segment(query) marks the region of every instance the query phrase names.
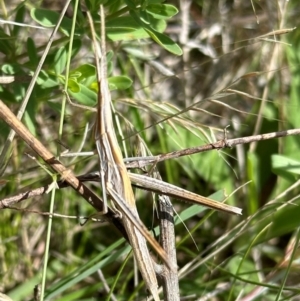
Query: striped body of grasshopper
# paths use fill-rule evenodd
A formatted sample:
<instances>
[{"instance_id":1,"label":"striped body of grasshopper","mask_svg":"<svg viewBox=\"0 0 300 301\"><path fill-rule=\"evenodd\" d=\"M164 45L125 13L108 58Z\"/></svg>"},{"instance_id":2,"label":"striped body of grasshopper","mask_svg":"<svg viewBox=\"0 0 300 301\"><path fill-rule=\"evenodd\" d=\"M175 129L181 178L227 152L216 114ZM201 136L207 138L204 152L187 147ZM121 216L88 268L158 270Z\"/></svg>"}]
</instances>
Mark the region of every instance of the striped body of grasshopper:
<instances>
[{"instance_id":1,"label":"striped body of grasshopper","mask_svg":"<svg viewBox=\"0 0 300 301\"><path fill-rule=\"evenodd\" d=\"M97 118L95 126L95 140L100 162L100 173L102 185L104 205L103 210L104 214L107 209L106 199L108 195L112 200L114 204L121 213L121 217L132 247L140 271L147 287L155 301L159 301L157 278L154 269L152 260L146 242L146 238L165 262L168 263L168 259L166 253L156 241L148 232L146 228L141 222L136 208L135 199L128 174L116 136L112 120L111 103L111 97L108 85L106 70L105 35L103 6L101 8L101 50L98 46L90 17L90 20L96 56L96 62L98 78L98 95Z\"/></svg>"}]
</instances>

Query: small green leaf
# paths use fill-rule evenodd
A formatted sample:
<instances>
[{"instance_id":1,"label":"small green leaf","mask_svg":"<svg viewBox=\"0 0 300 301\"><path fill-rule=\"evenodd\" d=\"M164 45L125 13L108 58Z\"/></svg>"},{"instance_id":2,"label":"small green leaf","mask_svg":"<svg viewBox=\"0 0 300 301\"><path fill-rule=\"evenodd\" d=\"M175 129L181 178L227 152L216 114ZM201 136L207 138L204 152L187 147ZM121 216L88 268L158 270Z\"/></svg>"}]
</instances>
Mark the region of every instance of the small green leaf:
<instances>
[{"instance_id":1,"label":"small green leaf","mask_svg":"<svg viewBox=\"0 0 300 301\"><path fill-rule=\"evenodd\" d=\"M83 75L79 72L77 71L71 71L70 74L70 78L77 79L81 77Z\"/></svg>"},{"instance_id":2,"label":"small green leaf","mask_svg":"<svg viewBox=\"0 0 300 301\"><path fill-rule=\"evenodd\" d=\"M68 88L68 93L69 93L71 97L75 99L80 103L87 106L95 106L97 102L97 93L93 91L89 88L82 84L78 83L80 90L78 93L74 93L69 89Z\"/></svg>"},{"instance_id":3,"label":"small green leaf","mask_svg":"<svg viewBox=\"0 0 300 301\"><path fill-rule=\"evenodd\" d=\"M135 21L131 16L122 16L109 21L106 23L107 37L113 41L120 41L140 39L147 38L149 37L148 33L144 30L142 26ZM159 32L163 32L166 28L166 22L163 20L157 20L152 17L151 24L152 28Z\"/></svg>"},{"instance_id":4,"label":"small green leaf","mask_svg":"<svg viewBox=\"0 0 300 301\"><path fill-rule=\"evenodd\" d=\"M16 64L3 64L1 68L2 71L6 74L13 75L22 73L22 71L20 67L20 65Z\"/></svg>"},{"instance_id":5,"label":"small green leaf","mask_svg":"<svg viewBox=\"0 0 300 301\"><path fill-rule=\"evenodd\" d=\"M76 38L76 40L75 38L72 45L71 58L74 58L79 51L80 51L82 44L82 43L81 39ZM66 49L69 49L69 42L66 46Z\"/></svg>"},{"instance_id":6,"label":"small green leaf","mask_svg":"<svg viewBox=\"0 0 300 301\"><path fill-rule=\"evenodd\" d=\"M43 89L55 87L59 84L56 76L52 75L48 75L44 70L42 70L39 75L37 82Z\"/></svg>"},{"instance_id":7,"label":"small green leaf","mask_svg":"<svg viewBox=\"0 0 300 301\"><path fill-rule=\"evenodd\" d=\"M132 81L129 77L125 76L116 76L108 78L109 88L111 91L114 90L123 90L128 88L132 85Z\"/></svg>"},{"instance_id":8,"label":"small green leaf","mask_svg":"<svg viewBox=\"0 0 300 301\"><path fill-rule=\"evenodd\" d=\"M78 83L73 79L70 78L68 81L68 89L74 93L79 93L80 91L80 87Z\"/></svg>"},{"instance_id":9,"label":"small green leaf","mask_svg":"<svg viewBox=\"0 0 300 301\"><path fill-rule=\"evenodd\" d=\"M272 168L275 169L280 169L284 171L299 175L300 175L300 161L294 160L282 155L272 155Z\"/></svg>"},{"instance_id":10,"label":"small green leaf","mask_svg":"<svg viewBox=\"0 0 300 301\"><path fill-rule=\"evenodd\" d=\"M295 179L295 175L299 175L300 173L300 162L296 160L288 158L288 157L281 155L275 154L277 155L272 155L271 159L272 161L272 168L273 172L288 180L289 181L294 181Z\"/></svg>"},{"instance_id":11,"label":"small green leaf","mask_svg":"<svg viewBox=\"0 0 300 301\"><path fill-rule=\"evenodd\" d=\"M180 47L171 39L169 37L154 29L151 21L151 26L144 22L140 15L139 15L134 11L130 11L130 14L132 17L136 22L138 24L144 29L153 40L164 48L168 51L176 55L182 55L182 51Z\"/></svg>"},{"instance_id":12,"label":"small green leaf","mask_svg":"<svg viewBox=\"0 0 300 301\"><path fill-rule=\"evenodd\" d=\"M49 10L43 9L39 9L33 8L30 13L33 20L34 20L41 25L47 27L52 27L56 26L57 22L58 22L60 15L59 13ZM60 28L65 35L69 36L71 30L72 24L72 20L66 17L64 17L61 23Z\"/></svg>"},{"instance_id":13,"label":"small green leaf","mask_svg":"<svg viewBox=\"0 0 300 301\"><path fill-rule=\"evenodd\" d=\"M259 206L258 201L258 194L259 188L258 186L260 182L259 180L259 176L258 172L259 168L259 161L256 153L252 152L248 152L247 157L247 175L248 179L250 182L247 187L248 187L248 194L249 192L248 200L246 204L248 209L248 213L250 214L254 214L257 210Z\"/></svg>"},{"instance_id":14,"label":"small green leaf","mask_svg":"<svg viewBox=\"0 0 300 301\"><path fill-rule=\"evenodd\" d=\"M74 74L80 74L80 76L78 76L78 80L79 82L89 77L97 75L96 74L96 70L95 66L94 66L90 64L84 64L71 71L70 76L74 76Z\"/></svg>"},{"instance_id":15,"label":"small green leaf","mask_svg":"<svg viewBox=\"0 0 300 301\"><path fill-rule=\"evenodd\" d=\"M131 9L135 10L136 9L136 5L133 1L129 0L125 0L125 2L129 9Z\"/></svg>"},{"instance_id":16,"label":"small green leaf","mask_svg":"<svg viewBox=\"0 0 300 301\"><path fill-rule=\"evenodd\" d=\"M54 27L56 24L59 18L59 14L55 12L48 10L43 9L39 9L33 8L31 11L31 17L37 22L41 25L45 26L46 27Z\"/></svg>"},{"instance_id":17,"label":"small green leaf","mask_svg":"<svg viewBox=\"0 0 300 301\"><path fill-rule=\"evenodd\" d=\"M16 100L15 97L14 93L12 93L7 89L2 86L0 86L0 99L5 102L15 103Z\"/></svg>"},{"instance_id":18,"label":"small green leaf","mask_svg":"<svg viewBox=\"0 0 300 301\"><path fill-rule=\"evenodd\" d=\"M97 81L93 81L89 86L90 89L96 92L98 92L98 85Z\"/></svg>"},{"instance_id":19,"label":"small green leaf","mask_svg":"<svg viewBox=\"0 0 300 301\"><path fill-rule=\"evenodd\" d=\"M25 23L25 19L26 13L27 11L26 6L24 2L20 2L17 7L14 8L14 10L16 13L16 15L14 21L18 23ZM19 34L21 30L22 27L18 26L19 25L14 25L13 27L12 36L16 37L20 35Z\"/></svg>"},{"instance_id":20,"label":"small green leaf","mask_svg":"<svg viewBox=\"0 0 300 301\"><path fill-rule=\"evenodd\" d=\"M0 28L0 52L8 56L13 54L14 53L12 43L13 37L9 36L5 33L1 27Z\"/></svg>"},{"instance_id":21,"label":"small green leaf","mask_svg":"<svg viewBox=\"0 0 300 301\"><path fill-rule=\"evenodd\" d=\"M154 30L149 28L145 28L151 38L169 52L179 56L180 55L182 55L182 50L178 45L177 43L176 43L171 39L167 36Z\"/></svg>"},{"instance_id":22,"label":"small green leaf","mask_svg":"<svg viewBox=\"0 0 300 301\"><path fill-rule=\"evenodd\" d=\"M131 46L125 46L127 47L123 47L123 51L125 51L129 54L137 58L145 60L153 60L157 57L152 53L148 52L146 52L144 48L139 48Z\"/></svg>"},{"instance_id":23,"label":"small green leaf","mask_svg":"<svg viewBox=\"0 0 300 301\"><path fill-rule=\"evenodd\" d=\"M32 119L30 114L26 111L24 115L24 120L26 124L27 127L31 133L35 136L36 136L36 130L34 122Z\"/></svg>"},{"instance_id":24,"label":"small green leaf","mask_svg":"<svg viewBox=\"0 0 300 301\"><path fill-rule=\"evenodd\" d=\"M300 209L299 202L295 203L293 203L282 209L274 214L272 221L271 226L268 232L267 237L266 239L270 239L276 237L278 237L291 232L295 230L299 225L299 221Z\"/></svg>"},{"instance_id":25,"label":"small green leaf","mask_svg":"<svg viewBox=\"0 0 300 301\"><path fill-rule=\"evenodd\" d=\"M149 25L151 24L151 20L148 19L150 19L149 16L150 16L146 11L142 10L139 12L139 14L140 20L144 22L145 24Z\"/></svg>"},{"instance_id":26,"label":"small green leaf","mask_svg":"<svg viewBox=\"0 0 300 301\"><path fill-rule=\"evenodd\" d=\"M159 19L167 19L172 17L178 13L178 9L175 6L167 4L149 4L146 9L148 13L152 15L154 18Z\"/></svg>"},{"instance_id":27,"label":"small green leaf","mask_svg":"<svg viewBox=\"0 0 300 301\"><path fill-rule=\"evenodd\" d=\"M107 63L111 62L114 55L114 52L111 50L107 52L106 55L106 59Z\"/></svg>"},{"instance_id":28,"label":"small green leaf","mask_svg":"<svg viewBox=\"0 0 300 301\"><path fill-rule=\"evenodd\" d=\"M27 40L27 52L30 62L31 65L35 67L37 66L39 60L36 48L33 39L29 37Z\"/></svg>"},{"instance_id":29,"label":"small green leaf","mask_svg":"<svg viewBox=\"0 0 300 301\"><path fill-rule=\"evenodd\" d=\"M61 47L56 53L54 59L54 69L56 73L56 74L60 75L64 70L67 62L67 52L65 47Z\"/></svg>"}]
</instances>

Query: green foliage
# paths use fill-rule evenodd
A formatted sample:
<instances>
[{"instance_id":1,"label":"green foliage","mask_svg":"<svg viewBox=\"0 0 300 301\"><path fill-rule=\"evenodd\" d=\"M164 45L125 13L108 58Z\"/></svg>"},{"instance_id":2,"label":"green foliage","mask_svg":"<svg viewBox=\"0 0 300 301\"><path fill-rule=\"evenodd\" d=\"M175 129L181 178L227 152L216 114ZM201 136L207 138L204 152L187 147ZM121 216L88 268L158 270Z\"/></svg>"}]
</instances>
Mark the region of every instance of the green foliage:
<instances>
[{"instance_id":1,"label":"green foliage","mask_svg":"<svg viewBox=\"0 0 300 301\"><path fill-rule=\"evenodd\" d=\"M180 45L182 30L181 12L173 5L160 0L139 1L121 0L86 0L85 5L91 12L99 39L100 31L99 5L104 3L106 16L108 79L115 110L115 123L118 127L119 140L126 156L145 156L181 150L226 139L223 129L230 124L227 139L253 135L258 118L263 117L258 134L300 127L299 110L300 79L299 72L300 55L299 30L267 40L254 38L276 29L282 20L275 20L271 29L264 19L257 25L251 4L240 0L239 8L228 7L232 15L225 17L215 1L193 1L189 14L191 19L186 45ZM230 216L212 211L200 206L183 204L173 200L178 215L175 219L178 259L181 270L180 288L182 297L192 293L199 297L212 293L220 300L232 300L245 296L260 286L264 288L257 300L274 300L283 294L286 299L300 295L299 289L293 285L294 273L298 272L297 242L299 223L299 137L293 136L284 139L261 142L255 147L244 145L239 148L217 150L158 163L143 170L150 173L157 167L163 179L191 191L243 208L243 217ZM71 151L90 151L94 149L91 127L94 117L90 111L67 104L64 110L64 89L74 103L94 107L98 101L96 72L90 30L84 8L74 15L75 5L73 1L68 16L64 16L34 86L22 122L55 154L62 153L64 146L58 145L57 139ZM102 300L107 294L96 273L100 268L118 300L147 297L142 285L133 289L133 265L129 247L111 225L89 221L81 227L82 219L71 219L55 217L53 223L45 300ZM30 212L48 212L47 196L33 198L14 207L32 211L1 210L0 245L0 289L15 301L32 299L34 285L41 283L45 228L49 216ZM59 21L61 9L53 9L52 5L39 7L37 3L23 2L9 8L9 15L2 18L25 24L41 26L45 29L6 25L0 26L0 53L3 60L1 71L3 75L16 75L26 79L0 85L0 98L16 112L24 98L31 78L38 66L52 31ZM12 157L1 180L1 198L51 182L46 172L34 161L25 155L30 149L19 139L15 139ZM92 207L77 196L75 192L67 188L56 192L55 211L65 215L89 217L95 213ZM59 158L78 175L99 169L97 156L85 158ZM136 191L137 205L142 219L148 227L152 226L152 194ZM278 13L289 27L298 26L297 21L290 17L297 3L291 0L286 9ZM269 16L269 10L263 0L258 9L254 3L258 16ZM9 129L1 122L1 145L4 145ZM98 182L90 186L100 195ZM63 133L59 132L59 119L63 119ZM218 289L221 283L229 284L226 290ZM277 42L282 38L293 46ZM275 13L267 19L272 23ZM124 263L125 255L130 259ZM153 230L158 235L158 227Z\"/></svg>"},{"instance_id":2,"label":"green foliage","mask_svg":"<svg viewBox=\"0 0 300 301\"><path fill-rule=\"evenodd\" d=\"M30 13L33 20L45 27L53 27L58 23L59 17L59 13L50 10L44 9L39 9L33 8ZM66 17L64 17L61 23L60 28L60 29L64 35L69 36L70 34L71 29L72 25L72 20Z\"/></svg>"}]
</instances>

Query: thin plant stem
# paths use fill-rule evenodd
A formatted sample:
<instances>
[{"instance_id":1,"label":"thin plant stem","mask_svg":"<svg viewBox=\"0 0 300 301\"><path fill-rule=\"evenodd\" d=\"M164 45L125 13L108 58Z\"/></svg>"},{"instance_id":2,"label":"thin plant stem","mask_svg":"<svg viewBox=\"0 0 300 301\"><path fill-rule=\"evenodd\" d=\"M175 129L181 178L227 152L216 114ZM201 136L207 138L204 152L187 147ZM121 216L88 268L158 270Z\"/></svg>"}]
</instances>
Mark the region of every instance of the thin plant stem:
<instances>
[{"instance_id":1,"label":"thin plant stem","mask_svg":"<svg viewBox=\"0 0 300 301\"><path fill-rule=\"evenodd\" d=\"M252 248L260 237L269 229L271 224L269 224L263 228L248 245L248 247L239 263L239 264L235 273L237 277L240 273L242 268L245 261L250 253L250 252ZM234 277L232 281L231 289L229 295L228 300L233 300L234 291L235 285L234 285L237 280L238 279Z\"/></svg>"},{"instance_id":2,"label":"thin plant stem","mask_svg":"<svg viewBox=\"0 0 300 301\"><path fill-rule=\"evenodd\" d=\"M50 214L48 220L48 225L46 241L45 249L44 262L43 272L42 279L41 291L40 300L43 301L44 299L45 288L47 272L47 266L48 262L49 254L50 243L52 226L54 205L56 189L54 184L54 186L51 192L50 208L49 209ZM56 181L56 176L54 173L53 177L53 181L57 182Z\"/></svg>"},{"instance_id":3,"label":"thin plant stem","mask_svg":"<svg viewBox=\"0 0 300 301\"><path fill-rule=\"evenodd\" d=\"M112 300L111 299L112 295L115 287L118 282L125 267L131 255L132 251L130 251L123 262L123 263L120 268L116 276L112 286L111 287L110 291L106 299L106 301Z\"/></svg>"},{"instance_id":4,"label":"thin plant stem","mask_svg":"<svg viewBox=\"0 0 300 301\"><path fill-rule=\"evenodd\" d=\"M67 91L68 87L68 81L69 77L70 67L71 56L74 38L75 29L76 25L76 20L78 8L78 5L79 1L77 0L75 1L74 10L72 23L72 27L71 29L69 47L68 52L68 56L66 66L65 78L64 91ZM66 105L67 99L66 101L66 96L65 93L62 100L61 113L59 128L59 139L61 139L63 132L64 117L65 115ZM58 145L57 155L60 154L60 146Z\"/></svg>"},{"instance_id":5,"label":"thin plant stem","mask_svg":"<svg viewBox=\"0 0 300 301\"><path fill-rule=\"evenodd\" d=\"M296 231L294 248L293 249L288 265L286 269L286 272L282 281L279 292L276 297L276 301L280 300L280 299L282 292L283 291L288 277L289 277L291 269L292 264L295 258L296 253L298 249L300 237L300 235L299 226Z\"/></svg>"}]
</instances>

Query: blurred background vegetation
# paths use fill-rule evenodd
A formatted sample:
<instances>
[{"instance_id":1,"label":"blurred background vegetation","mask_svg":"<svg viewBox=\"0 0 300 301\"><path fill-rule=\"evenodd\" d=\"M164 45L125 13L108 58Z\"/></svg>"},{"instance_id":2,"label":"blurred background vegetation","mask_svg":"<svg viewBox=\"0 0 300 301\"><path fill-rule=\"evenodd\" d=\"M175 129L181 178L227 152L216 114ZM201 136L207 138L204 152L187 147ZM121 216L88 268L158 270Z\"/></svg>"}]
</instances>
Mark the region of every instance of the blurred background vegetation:
<instances>
[{"instance_id":1,"label":"blurred background vegetation","mask_svg":"<svg viewBox=\"0 0 300 301\"><path fill-rule=\"evenodd\" d=\"M90 151L95 148L92 134L93 112L67 104L65 112L62 108L65 87L73 102L88 106L95 106L97 99L93 84L95 80L94 59L86 13L88 8L91 12L99 29L99 5L103 2L106 12L106 25L110 83L115 110L115 121L120 123L119 140L126 157L158 154L206 144L224 138L223 130L229 125L228 138L234 138L295 128L300 128L299 107L300 91L299 58L299 7L296 1L237 1L203 1L117 0L111 1L87 0L80 3L76 18L75 33L71 32L76 1L72 1L51 47L29 100L23 121L30 130L48 149L57 154L67 149L71 152ZM300 171L299 136L276 139L219 151L214 151L159 163L157 167L164 180L204 196L223 190L228 194L234 192L227 202L243 209L243 216L232 216L174 201L174 209L186 223L176 225L176 234L181 296L189 300L300 300L298 252L299 230L299 175ZM115 283L114 294L118 300L145 300L146 293L143 287L134 288L134 264L131 257L118 277L118 272L130 249L110 224L90 221L83 226L75 219L56 217L53 221L46 286L46 300L105 300L107 296L103 278L110 287ZM50 196L45 195L20 202L15 209L5 209L0 211L0 291L8 295L15 301L33 299L33 288L41 282L48 216L26 211L48 212ZM65 3L60 1L5 1L1 0L1 19L20 23L9 24L2 21L0 29L0 55L2 75L24 76L33 74L45 49L52 30ZM2 162L0 199L50 183L53 179L27 153L34 154L20 138L16 137L13 144L12 155L7 165ZM55 192L55 212L68 216L88 216L95 213L93 208L68 188ZM16 113L30 82L17 81L0 85L0 98ZM153 194L136 190L137 204L141 218L149 228L155 228ZM62 162L79 175L99 169L97 155L84 158L61 158ZM0 121L1 145L5 143L10 128ZM70 36L74 38L73 51L69 53ZM98 185L90 184L93 190L100 193ZM69 76L66 72L69 58L71 62ZM64 121L62 133L59 129L61 117ZM286 33L285 29L296 28Z\"/></svg>"}]
</instances>

